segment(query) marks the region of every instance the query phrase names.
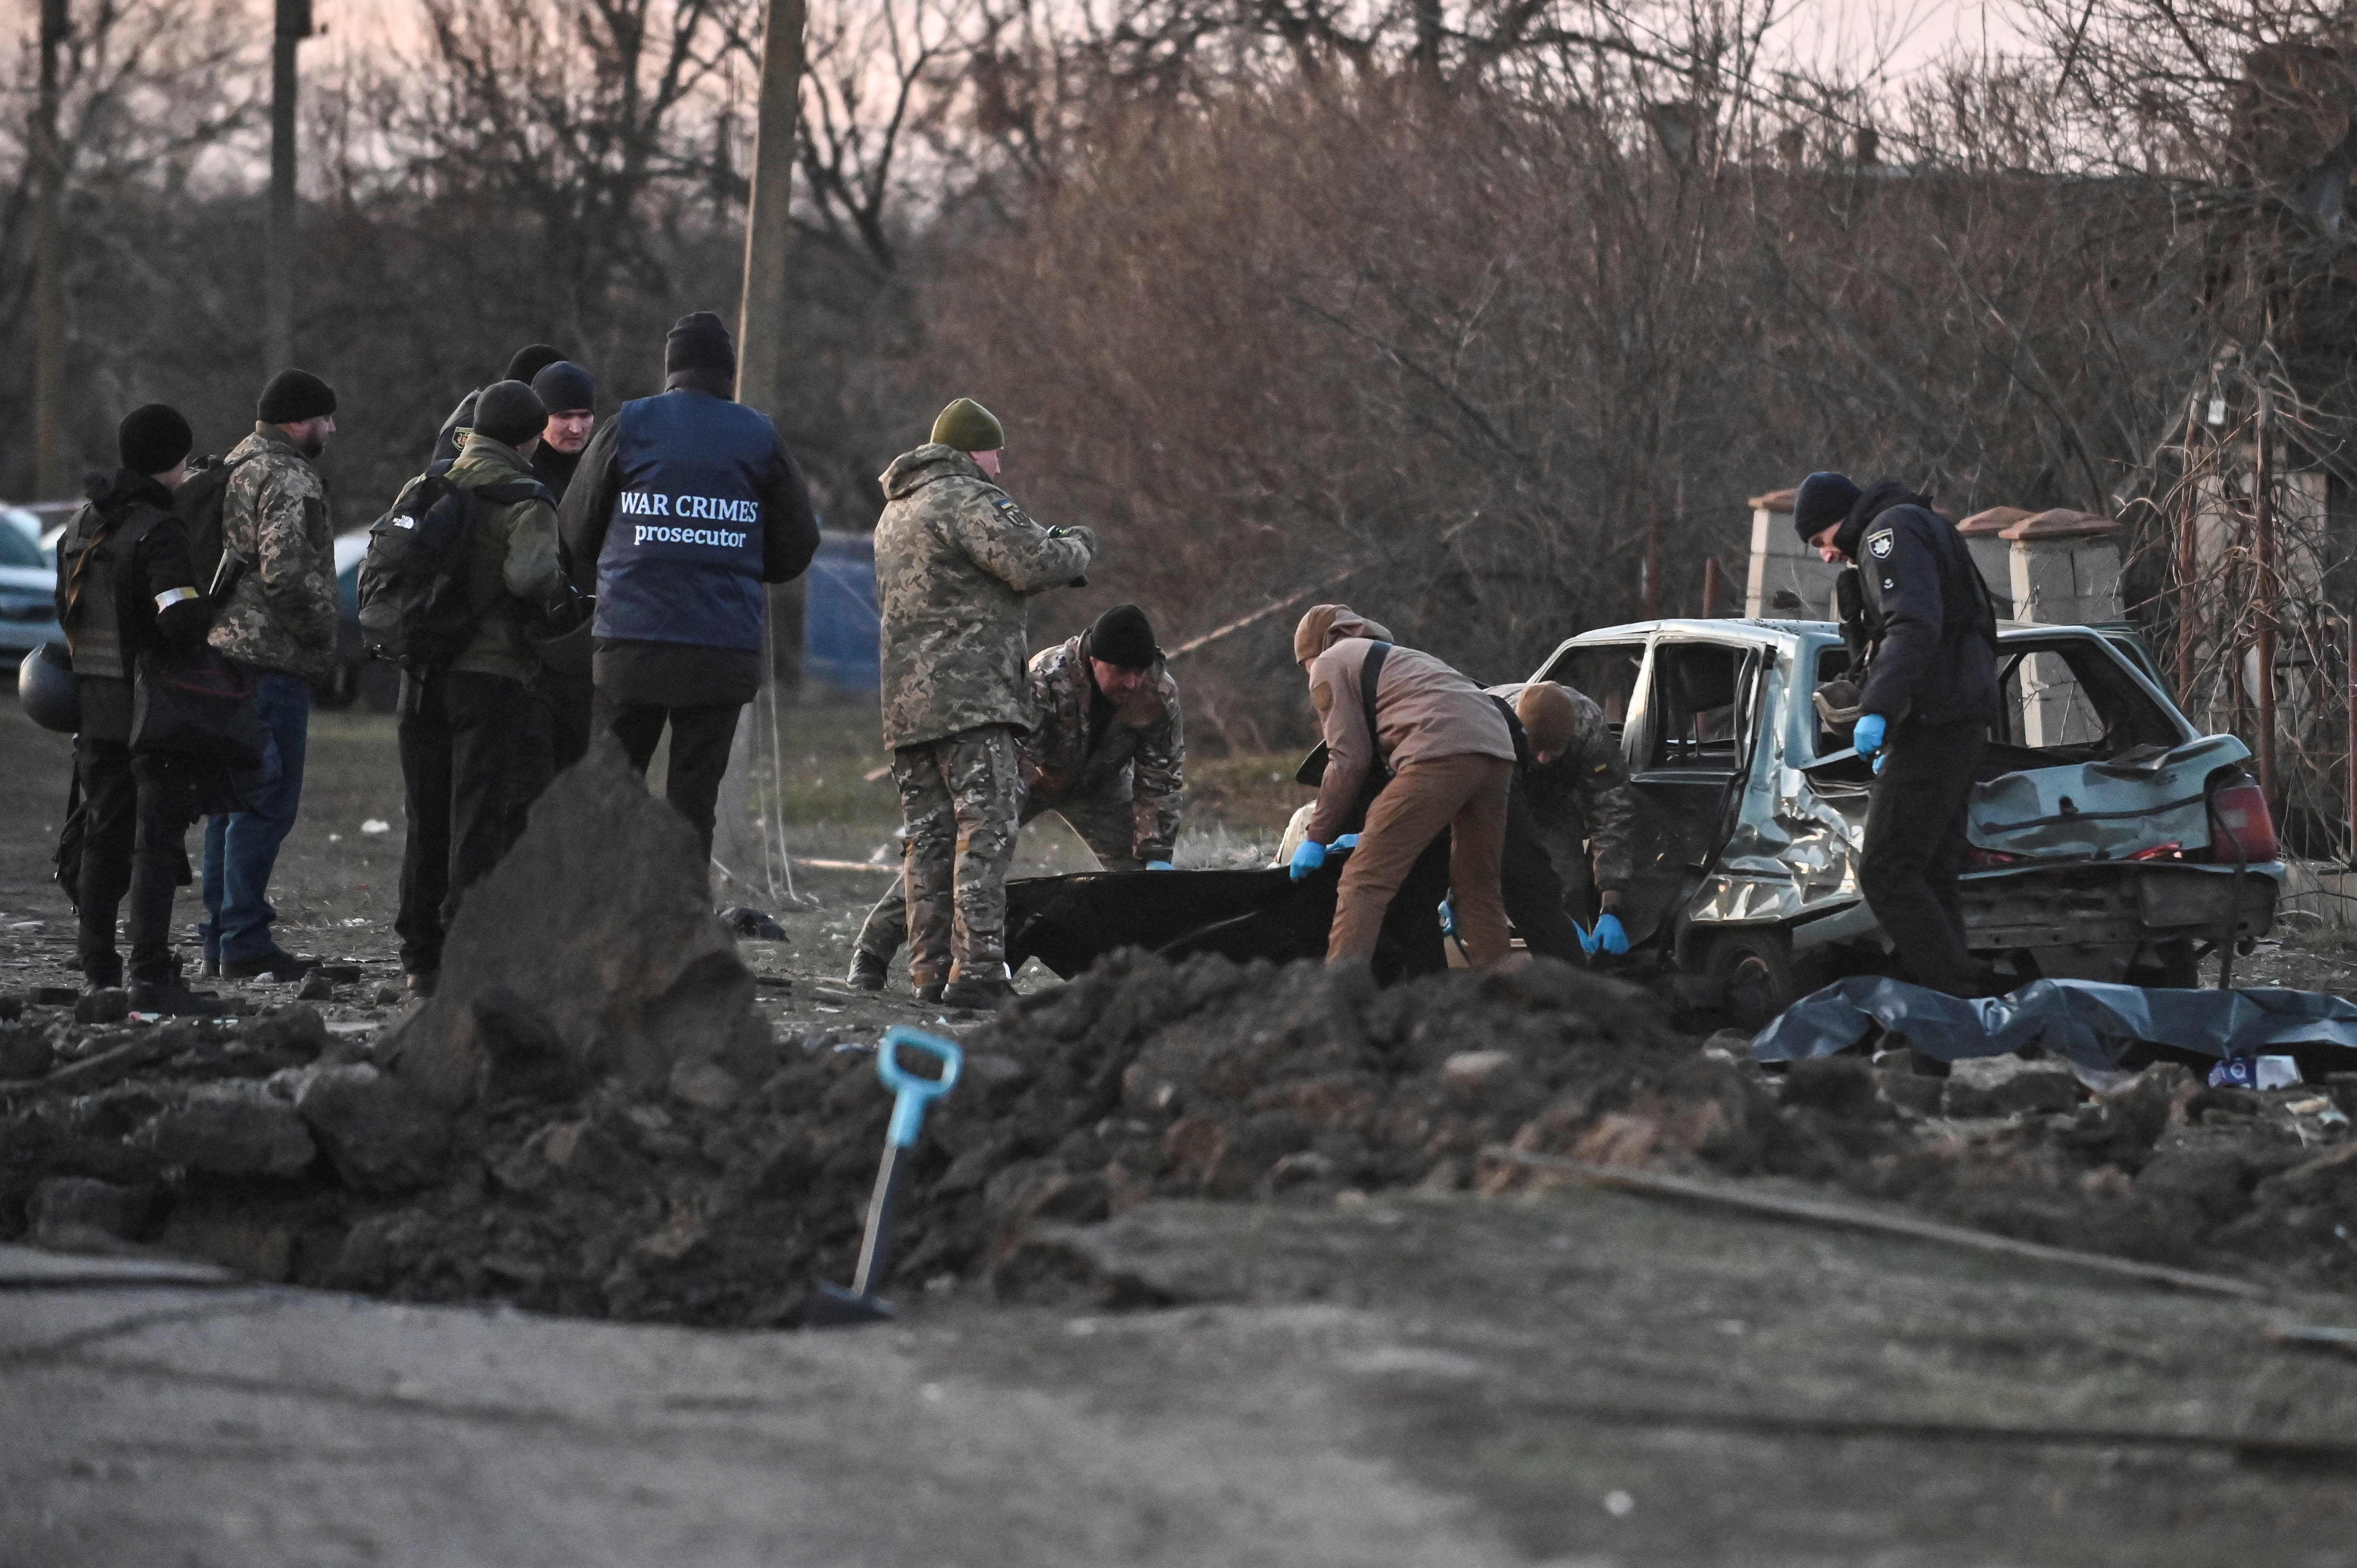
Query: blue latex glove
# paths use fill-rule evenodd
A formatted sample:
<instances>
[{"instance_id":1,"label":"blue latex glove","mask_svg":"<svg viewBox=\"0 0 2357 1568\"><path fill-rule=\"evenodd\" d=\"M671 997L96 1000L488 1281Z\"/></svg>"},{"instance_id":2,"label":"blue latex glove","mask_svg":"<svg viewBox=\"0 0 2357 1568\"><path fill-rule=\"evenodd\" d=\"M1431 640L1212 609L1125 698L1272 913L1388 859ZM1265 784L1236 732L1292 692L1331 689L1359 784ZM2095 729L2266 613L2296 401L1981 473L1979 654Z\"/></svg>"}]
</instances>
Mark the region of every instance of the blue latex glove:
<instances>
[{"instance_id":1,"label":"blue latex glove","mask_svg":"<svg viewBox=\"0 0 2357 1568\"><path fill-rule=\"evenodd\" d=\"M1291 878L1296 881L1302 880L1322 865L1326 857L1326 846L1313 841L1305 841L1297 850L1291 858L1289 868Z\"/></svg>"},{"instance_id":2,"label":"blue latex glove","mask_svg":"<svg viewBox=\"0 0 2357 1568\"><path fill-rule=\"evenodd\" d=\"M1598 948L1610 955L1623 955L1629 951L1630 944L1625 929L1614 912L1607 911L1600 915L1593 929L1591 940L1597 945L1587 950L1592 953Z\"/></svg>"},{"instance_id":3,"label":"blue latex glove","mask_svg":"<svg viewBox=\"0 0 2357 1568\"><path fill-rule=\"evenodd\" d=\"M1150 871L1168 871L1175 869L1173 864L1166 860L1148 861L1145 868Z\"/></svg>"},{"instance_id":4,"label":"blue latex glove","mask_svg":"<svg viewBox=\"0 0 2357 1568\"><path fill-rule=\"evenodd\" d=\"M1331 848L1339 850L1347 850L1355 849L1360 843L1361 835L1356 832L1339 836L1332 843Z\"/></svg>"},{"instance_id":5,"label":"blue latex glove","mask_svg":"<svg viewBox=\"0 0 2357 1568\"><path fill-rule=\"evenodd\" d=\"M1853 745L1858 756L1874 759L1874 770L1879 772L1882 759L1876 755L1883 747L1887 736L1888 721L1883 714L1867 714L1861 716L1855 725Z\"/></svg>"},{"instance_id":6,"label":"blue latex glove","mask_svg":"<svg viewBox=\"0 0 2357 1568\"><path fill-rule=\"evenodd\" d=\"M1441 931L1445 938L1452 938L1458 934L1452 903L1448 899L1445 899L1438 905L1438 915Z\"/></svg>"}]
</instances>

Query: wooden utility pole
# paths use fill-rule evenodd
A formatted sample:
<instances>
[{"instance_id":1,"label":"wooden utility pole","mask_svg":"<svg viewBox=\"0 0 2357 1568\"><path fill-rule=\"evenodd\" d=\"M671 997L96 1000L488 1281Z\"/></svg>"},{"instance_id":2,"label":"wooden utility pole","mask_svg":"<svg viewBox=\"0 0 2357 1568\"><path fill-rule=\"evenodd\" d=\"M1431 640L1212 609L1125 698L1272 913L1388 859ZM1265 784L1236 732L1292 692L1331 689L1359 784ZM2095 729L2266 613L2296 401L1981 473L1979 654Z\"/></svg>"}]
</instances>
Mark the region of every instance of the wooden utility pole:
<instances>
[{"instance_id":1,"label":"wooden utility pole","mask_svg":"<svg viewBox=\"0 0 2357 1568\"><path fill-rule=\"evenodd\" d=\"M2264 388L2259 392L2255 455L2255 559L2256 576L2257 740L2261 788L2276 822L2282 822L2283 804L2278 791L2275 679L2276 649L2277 579L2276 565L2276 520L2272 496L2272 392Z\"/></svg>"},{"instance_id":2,"label":"wooden utility pole","mask_svg":"<svg viewBox=\"0 0 2357 1568\"><path fill-rule=\"evenodd\" d=\"M1644 617L1648 619L1659 618L1662 612L1662 511L1657 495L1650 504L1645 534L1642 594Z\"/></svg>"},{"instance_id":3,"label":"wooden utility pole","mask_svg":"<svg viewBox=\"0 0 2357 1568\"><path fill-rule=\"evenodd\" d=\"M63 155L59 131L59 58L70 32L68 0L42 0L39 32L39 81L32 139L37 169L34 258L36 306L35 431L36 482L39 499L63 498L70 487L63 432L63 361L65 344L62 239Z\"/></svg>"},{"instance_id":4,"label":"wooden utility pole","mask_svg":"<svg viewBox=\"0 0 2357 1568\"><path fill-rule=\"evenodd\" d=\"M1721 604L1725 595L1725 577L1717 556L1713 554L1706 557L1704 576L1702 618L1718 618L1721 614Z\"/></svg>"},{"instance_id":5,"label":"wooden utility pole","mask_svg":"<svg viewBox=\"0 0 2357 1568\"><path fill-rule=\"evenodd\" d=\"M299 43L313 33L309 0L275 0L273 61L272 156L264 285L266 376L294 363L295 274L296 244L297 91L296 53Z\"/></svg>"},{"instance_id":6,"label":"wooden utility pole","mask_svg":"<svg viewBox=\"0 0 2357 1568\"><path fill-rule=\"evenodd\" d=\"M777 420L780 408L785 327L791 183L795 163L799 88L803 63L805 0L765 0L762 56L747 228L737 348L737 400ZM768 644L763 694L737 727L716 809L713 855L722 868L749 888L757 867L766 867L770 857L768 839L750 832L749 789L755 725L762 710L776 715L779 685L799 688L804 603L802 582L772 586L768 595ZM772 780L770 800L782 800L782 779Z\"/></svg>"},{"instance_id":7,"label":"wooden utility pole","mask_svg":"<svg viewBox=\"0 0 2357 1568\"><path fill-rule=\"evenodd\" d=\"M781 402L783 361L787 352L786 317L792 174L797 159L796 138L800 79L802 71L805 0L765 0L762 60L756 124L756 144L748 214L738 338L737 401L778 419ZM769 678L799 688L804 599L802 581L774 587L768 597L775 652Z\"/></svg>"},{"instance_id":8,"label":"wooden utility pole","mask_svg":"<svg viewBox=\"0 0 2357 1568\"><path fill-rule=\"evenodd\" d=\"M2198 395L2189 412L2183 451L2183 473L2176 545L2176 700L2181 707L2190 709L2194 675L2196 607L2201 495L2196 475L2196 446L2201 427L2199 421L2200 401Z\"/></svg>"}]
</instances>

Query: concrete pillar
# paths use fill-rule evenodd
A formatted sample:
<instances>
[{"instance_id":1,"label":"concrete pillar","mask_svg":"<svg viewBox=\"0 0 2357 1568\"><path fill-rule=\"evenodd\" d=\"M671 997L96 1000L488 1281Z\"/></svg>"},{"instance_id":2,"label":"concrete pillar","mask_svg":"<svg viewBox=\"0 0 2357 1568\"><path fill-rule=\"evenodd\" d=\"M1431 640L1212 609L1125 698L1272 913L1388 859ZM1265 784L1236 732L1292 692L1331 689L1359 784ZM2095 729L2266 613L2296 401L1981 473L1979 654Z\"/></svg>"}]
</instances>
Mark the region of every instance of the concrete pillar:
<instances>
[{"instance_id":1,"label":"concrete pillar","mask_svg":"<svg viewBox=\"0 0 2357 1568\"><path fill-rule=\"evenodd\" d=\"M1753 525L1743 614L1749 618L1827 619L1838 617L1832 599L1838 569L1824 563L1794 532L1792 515L1796 491L1787 489L1752 498ZM1781 594L1788 602L1777 602Z\"/></svg>"},{"instance_id":2,"label":"concrete pillar","mask_svg":"<svg viewBox=\"0 0 2357 1568\"><path fill-rule=\"evenodd\" d=\"M2018 518L1996 534L2007 543L2015 618L2023 622L2055 625L2093 624L2121 619L2117 523L2100 516L2064 509ZM2025 741L2033 746L2084 743L2101 738L2101 723L2061 658L2033 655L2021 668Z\"/></svg>"},{"instance_id":3,"label":"concrete pillar","mask_svg":"<svg viewBox=\"0 0 2357 1568\"><path fill-rule=\"evenodd\" d=\"M2002 531L2036 514L2019 508L1996 507L1969 516L1957 525L1959 533L1964 538L2000 618L2014 618L2011 546Z\"/></svg>"}]
</instances>

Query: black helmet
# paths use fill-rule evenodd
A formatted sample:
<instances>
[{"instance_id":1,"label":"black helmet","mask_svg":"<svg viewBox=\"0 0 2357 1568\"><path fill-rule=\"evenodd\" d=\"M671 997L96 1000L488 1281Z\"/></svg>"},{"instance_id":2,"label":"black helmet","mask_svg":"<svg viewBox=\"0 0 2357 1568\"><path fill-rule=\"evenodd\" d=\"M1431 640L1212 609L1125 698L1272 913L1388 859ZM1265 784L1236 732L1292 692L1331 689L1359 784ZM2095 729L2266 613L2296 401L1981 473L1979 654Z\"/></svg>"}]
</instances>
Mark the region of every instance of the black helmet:
<instances>
[{"instance_id":1,"label":"black helmet","mask_svg":"<svg viewBox=\"0 0 2357 1568\"><path fill-rule=\"evenodd\" d=\"M27 714L38 725L48 730L70 735L79 731L81 717L78 686L71 667L70 651L62 642L47 642L26 655L18 672L18 696Z\"/></svg>"}]
</instances>

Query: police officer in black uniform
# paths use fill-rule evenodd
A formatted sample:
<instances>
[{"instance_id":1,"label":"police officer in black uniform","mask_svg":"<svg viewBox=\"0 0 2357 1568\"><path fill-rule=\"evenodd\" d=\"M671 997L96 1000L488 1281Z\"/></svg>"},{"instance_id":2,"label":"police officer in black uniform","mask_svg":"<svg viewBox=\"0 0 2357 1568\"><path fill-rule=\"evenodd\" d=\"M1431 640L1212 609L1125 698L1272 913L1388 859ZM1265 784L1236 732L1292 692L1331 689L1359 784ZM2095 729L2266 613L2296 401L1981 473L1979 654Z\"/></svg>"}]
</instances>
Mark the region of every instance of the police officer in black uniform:
<instances>
[{"instance_id":1,"label":"police officer in black uniform","mask_svg":"<svg viewBox=\"0 0 2357 1568\"><path fill-rule=\"evenodd\" d=\"M78 886L80 966L91 990L122 984L124 967L114 942L117 911L128 892L131 1005L141 1012L202 1015L224 1011L219 1003L183 988L171 953L170 919L176 887L190 879L184 834L199 812L196 781L174 758L132 754L135 693L141 654L200 647L209 628L209 615L195 582L185 523L171 511L172 491L184 480L194 437L186 418L165 404L135 409L118 426L119 471L111 482L98 482L59 540L57 612L71 650L82 714L75 757L86 822Z\"/></svg>"},{"instance_id":2,"label":"police officer in black uniform","mask_svg":"<svg viewBox=\"0 0 2357 1568\"><path fill-rule=\"evenodd\" d=\"M1918 983L1953 994L1973 995L1978 988L1961 910L1958 883L1967 852L1967 805L1989 724L1999 713L1994 611L1984 585L1957 529L1897 479L1881 478L1863 491L1845 475L1821 471L1805 478L1795 498L1794 527L1825 561L1856 567L1870 660L1853 743L1876 768L1858 874L1866 900Z\"/></svg>"},{"instance_id":3,"label":"police officer in black uniform","mask_svg":"<svg viewBox=\"0 0 2357 1568\"><path fill-rule=\"evenodd\" d=\"M666 798L694 824L709 853L716 797L740 711L757 694L762 677L767 584L791 580L805 571L820 542L803 474L767 415L732 402L736 366L734 344L717 316L699 311L679 319L665 341L666 392L629 403L592 436L560 510L560 530L576 586L596 595L593 675L599 723L613 731L636 768L645 768L667 724L672 733Z\"/></svg>"}]
</instances>

